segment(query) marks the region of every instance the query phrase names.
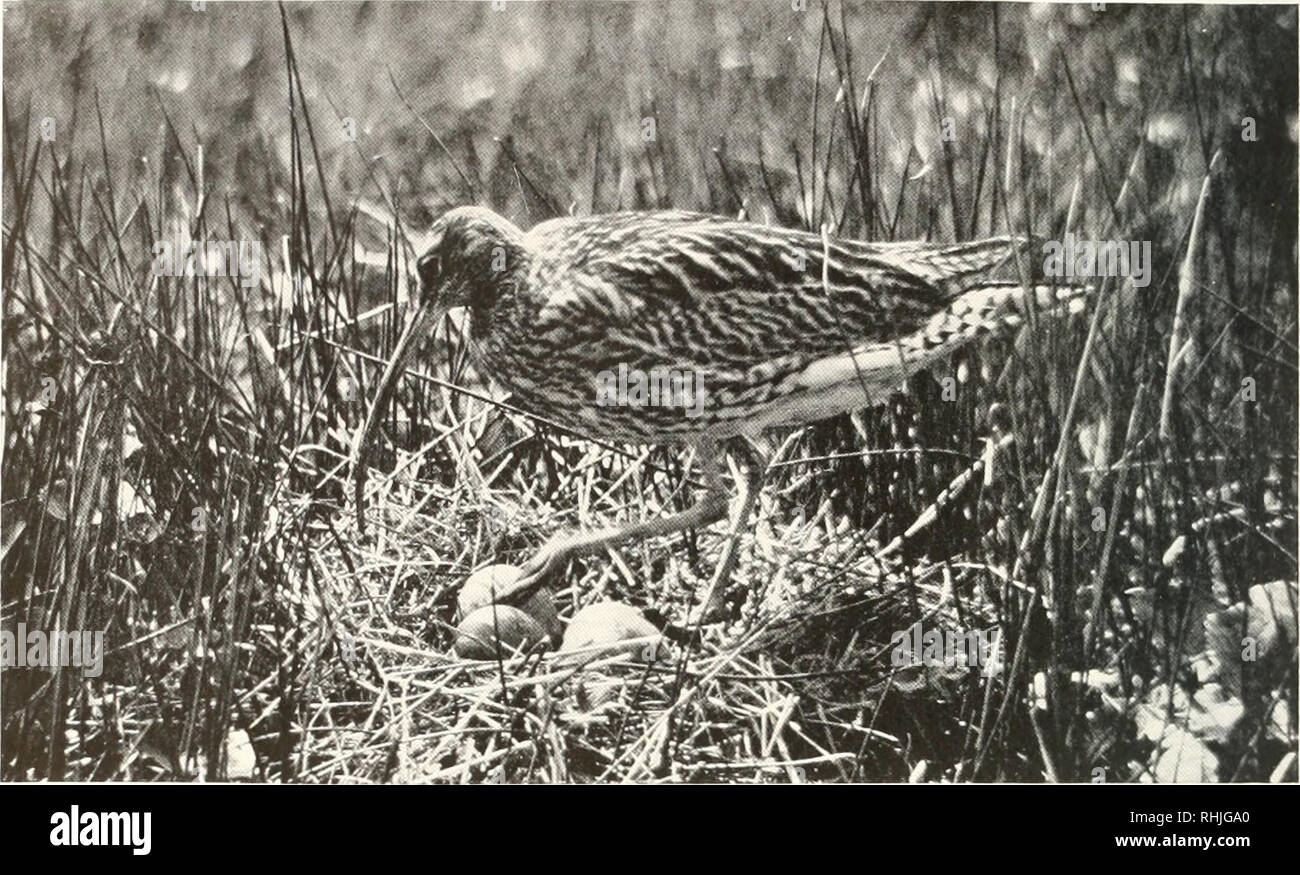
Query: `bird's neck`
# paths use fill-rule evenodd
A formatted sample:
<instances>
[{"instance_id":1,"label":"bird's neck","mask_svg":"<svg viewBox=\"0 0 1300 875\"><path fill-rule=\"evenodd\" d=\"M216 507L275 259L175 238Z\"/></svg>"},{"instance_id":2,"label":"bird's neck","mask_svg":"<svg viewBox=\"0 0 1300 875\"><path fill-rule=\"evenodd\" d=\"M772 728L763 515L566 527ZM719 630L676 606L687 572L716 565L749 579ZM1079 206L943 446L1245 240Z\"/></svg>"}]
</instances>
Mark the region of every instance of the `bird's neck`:
<instances>
[{"instance_id":1,"label":"bird's neck","mask_svg":"<svg viewBox=\"0 0 1300 875\"><path fill-rule=\"evenodd\" d=\"M519 320L525 285L531 264L530 256L520 237L504 234L492 240L491 255L479 268L478 290L470 298L471 338L482 346L492 335Z\"/></svg>"}]
</instances>

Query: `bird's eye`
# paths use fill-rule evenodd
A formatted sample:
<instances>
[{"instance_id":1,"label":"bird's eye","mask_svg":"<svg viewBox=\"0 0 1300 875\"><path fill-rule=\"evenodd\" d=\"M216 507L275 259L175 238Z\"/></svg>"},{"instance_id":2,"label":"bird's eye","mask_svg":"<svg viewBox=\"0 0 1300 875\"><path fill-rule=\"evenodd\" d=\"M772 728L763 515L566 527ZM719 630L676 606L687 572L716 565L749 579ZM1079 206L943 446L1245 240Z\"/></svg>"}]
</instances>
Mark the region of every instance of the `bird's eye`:
<instances>
[{"instance_id":1,"label":"bird's eye","mask_svg":"<svg viewBox=\"0 0 1300 875\"><path fill-rule=\"evenodd\" d=\"M439 282L441 273L441 258L436 252L428 252L417 261L417 271L422 287L426 290L433 290Z\"/></svg>"}]
</instances>

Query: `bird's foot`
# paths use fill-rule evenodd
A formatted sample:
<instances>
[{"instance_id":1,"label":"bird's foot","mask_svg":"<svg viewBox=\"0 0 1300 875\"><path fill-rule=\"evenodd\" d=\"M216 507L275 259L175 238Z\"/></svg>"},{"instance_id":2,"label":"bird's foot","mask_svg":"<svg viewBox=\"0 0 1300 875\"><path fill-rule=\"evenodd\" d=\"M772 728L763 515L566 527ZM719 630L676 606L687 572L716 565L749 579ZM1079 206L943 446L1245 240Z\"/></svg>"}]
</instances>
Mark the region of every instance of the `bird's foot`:
<instances>
[{"instance_id":1,"label":"bird's foot","mask_svg":"<svg viewBox=\"0 0 1300 875\"><path fill-rule=\"evenodd\" d=\"M558 534L549 540L520 568L518 577L509 585L507 592L498 597L499 601L519 602L548 583L562 568L568 554L566 537Z\"/></svg>"},{"instance_id":2,"label":"bird's foot","mask_svg":"<svg viewBox=\"0 0 1300 875\"><path fill-rule=\"evenodd\" d=\"M701 626L728 621L734 618L721 591L714 590L711 597L691 610L688 615L686 624L687 628L695 628Z\"/></svg>"}]
</instances>

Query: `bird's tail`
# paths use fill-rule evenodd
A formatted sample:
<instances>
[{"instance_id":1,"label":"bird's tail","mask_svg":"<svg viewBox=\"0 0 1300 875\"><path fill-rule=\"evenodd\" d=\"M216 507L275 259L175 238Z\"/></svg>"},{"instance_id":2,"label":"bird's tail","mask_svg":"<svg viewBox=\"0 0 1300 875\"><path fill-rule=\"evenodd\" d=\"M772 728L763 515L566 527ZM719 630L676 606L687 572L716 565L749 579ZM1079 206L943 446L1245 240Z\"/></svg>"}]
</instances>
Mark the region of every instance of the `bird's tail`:
<instances>
[{"instance_id":1,"label":"bird's tail","mask_svg":"<svg viewBox=\"0 0 1300 875\"><path fill-rule=\"evenodd\" d=\"M904 383L915 370L928 366L966 345L991 336L1012 334L1021 326L1083 310L1094 286L1037 284L1026 287L1014 282L984 281L959 295L917 329L897 339L870 341L850 350L818 360L787 380L787 393L808 392L824 399L824 409L846 409L872 404Z\"/></svg>"},{"instance_id":2,"label":"bird's tail","mask_svg":"<svg viewBox=\"0 0 1300 875\"><path fill-rule=\"evenodd\" d=\"M932 317L914 337L927 347L946 346L983 335L1006 332L1017 328L1039 315L1047 317L1062 316L1082 311L1096 287L1089 285L1061 285L1039 284L1028 287L1012 281L988 281L962 291L947 308Z\"/></svg>"}]
</instances>

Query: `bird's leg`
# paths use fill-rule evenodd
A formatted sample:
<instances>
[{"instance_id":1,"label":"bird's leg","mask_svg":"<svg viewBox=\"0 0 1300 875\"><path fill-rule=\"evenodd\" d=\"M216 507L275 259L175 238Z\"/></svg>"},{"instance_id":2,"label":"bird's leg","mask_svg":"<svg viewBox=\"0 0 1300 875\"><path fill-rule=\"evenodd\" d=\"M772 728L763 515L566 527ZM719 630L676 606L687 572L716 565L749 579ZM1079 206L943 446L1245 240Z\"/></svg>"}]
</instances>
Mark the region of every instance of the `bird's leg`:
<instances>
[{"instance_id":1,"label":"bird's leg","mask_svg":"<svg viewBox=\"0 0 1300 875\"><path fill-rule=\"evenodd\" d=\"M739 557L739 538L746 525L760 492L770 453L769 448L745 440L738 443L744 447L746 459L746 473L740 484L740 491L735 512L731 518L722 555L711 579L706 595L699 606L693 613L688 625L696 625L712 622L720 618L724 604L725 589Z\"/></svg>"},{"instance_id":2,"label":"bird's leg","mask_svg":"<svg viewBox=\"0 0 1300 875\"><path fill-rule=\"evenodd\" d=\"M565 532L552 537L522 568L520 575L507 591L498 595L498 602L523 600L543 584L569 559L598 553L610 547L633 540L650 538L708 525L724 517L727 510L727 496L721 474L721 451L714 442L698 445L696 455L702 465L706 492L686 510L670 516L591 532Z\"/></svg>"}]
</instances>

